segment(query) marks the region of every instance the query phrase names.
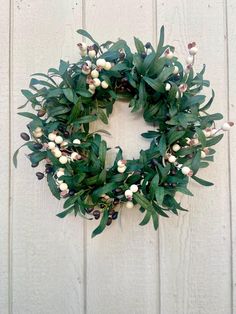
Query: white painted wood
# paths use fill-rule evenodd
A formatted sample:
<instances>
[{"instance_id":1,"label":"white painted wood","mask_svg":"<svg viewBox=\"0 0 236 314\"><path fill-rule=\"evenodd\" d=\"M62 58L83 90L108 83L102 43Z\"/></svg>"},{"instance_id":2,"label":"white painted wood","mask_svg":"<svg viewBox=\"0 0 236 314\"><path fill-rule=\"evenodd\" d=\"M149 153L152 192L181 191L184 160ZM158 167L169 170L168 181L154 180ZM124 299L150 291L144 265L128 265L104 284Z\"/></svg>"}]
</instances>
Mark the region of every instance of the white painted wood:
<instances>
[{"instance_id":1,"label":"white painted wood","mask_svg":"<svg viewBox=\"0 0 236 314\"><path fill-rule=\"evenodd\" d=\"M194 193L194 198L183 197L183 200L190 212L168 220L162 219L160 226L160 275L161 313L182 314L197 314L231 313L230 244L230 207L229 200L228 163L227 159L228 153L227 137L217 147L216 162L206 170L202 171L202 177L215 182L215 186L211 188L204 188L196 184L192 184L192 189ZM207 64L206 77L210 79L216 93L216 98L213 110L222 112L227 120L227 61L225 41L225 30L224 1L161 1L157 0L157 24L159 28L164 23L166 27L167 42L176 45L176 53L184 59L187 52L186 46L189 41L196 41L199 47L197 58L196 68L200 70L203 63Z\"/></svg>"},{"instance_id":2,"label":"white painted wood","mask_svg":"<svg viewBox=\"0 0 236 314\"><path fill-rule=\"evenodd\" d=\"M0 27L1 31L0 72L1 79L0 90L0 129L4 149L1 153L0 174L1 201L0 206L0 314L70 314L74 313L93 314L155 314L225 314L236 313L236 251L235 178L236 134L234 128L217 147L216 162L202 172L202 177L215 182L214 188L205 188L192 183L194 198L182 197L183 202L191 211L169 219L161 219L159 233L154 231L151 224L145 227L137 226L143 215L136 210L122 209L121 227L117 220L103 234L92 240L90 235L97 222L87 224L71 217L61 220L54 215L62 209L62 203L55 202L45 183L34 180L35 169L30 168L23 151L19 157L19 166L17 170L12 169L11 187L9 191L9 167L13 164L9 156L9 131L12 135L12 152L22 143L18 133L25 131L25 119L17 116L17 107L23 104L24 100L19 89L27 88L31 72L45 72L49 66L57 66L60 58L76 61L78 56L76 44L80 39L75 30L85 25L99 42L122 37L132 44L132 36L136 35L142 39L155 41L161 25L165 23L167 42L176 46L176 53L184 59L187 52L186 44L194 39L199 45L196 68L200 70L202 62L207 64L206 78L210 79L217 96L213 111L218 111L235 121L235 91L236 77L235 73L236 35L234 24L236 5L233 0L204 1L158 0L103 1L97 0L84 1L84 9L80 1L72 0L50 1L12 0L12 31L11 70L12 94L11 112L12 126L10 130L9 111L9 1L0 0ZM124 157L129 158L137 156L139 149L148 143L137 136L147 128L140 116L130 114L127 103L117 102L108 127L97 123L93 128L106 128L112 133L111 137L105 136L110 146L121 145L124 149ZM12 196L11 204L12 220L8 229L10 191ZM11 262L8 266L9 239L12 247ZM115 156L113 150L109 157Z\"/></svg>"},{"instance_id":3,"label":"white painted wood","mask_svg":"<svg viewBox=\"0 0 236 314\"><path fill-rule=\"evenodd\" d=\"M0 5L1 9L0 14L0 24L2 43L2 47L0 50L0 75L1 79L0 90L0 120L1 118L0 127L0 132L3 142L1 146L5 148L2 151L2 160L0 164L0 185L1 195L0 210L1 214L0 225L0 313L6 314L8 310L8 222L9 214L8 216L9 204L9 28L10 24L9 17L9 1L0 0Z\"/></svg>"},{"instance_id":4,"label":"white painted wood","mask_svg":"<svg viewBox=\"0 0 236 314\"><path fill-rule=\"evenodd\" d=\"M235 22L236 10L236 3L230 0L226 2L227 6L227 16L227 21L228 59L228 98L229 120L232 120L236 122L236 97L235 93L236 75L236 62L235 58L236 50L236 31L234 26ZM232 279L232 313L235 314L236 312L236 214L235 210L236 202L236 168L235 164L236 152L236 134L235 129L231 129L233 130L229 134L229 159L230 163L229 174L230 185L231 201L231 221L232 243Z\"/></svg>"},{"instance_id":5,"label":"white painted wood","mask_svg":"<svg viewBox=\"0 0 236 314\"><path fill-rule=\"evenodd\" d=\"M35 175L36 169L31 169L28 161L21 152L19 159L19 168L14 172L12 185L13 223L13 313L26 314L62 314L83 313L84 303L83 223L72 216L64 220L59 219L54 215L61 210L62 204L57 202L50 194L46 182L37 181ZM82 8L80 2L74 1L47 1L43 0L33 1L14 1L13 57L13 91L12 118L14 122L12 129L14 148L18 147L22 142L19 137L19 132L26 131L25 126L26 120L16 116L17 107L25 102L20 92L21 88L27 88L31 73L46 71L50 66L58 66L60 58L76 61L78 54L76 29L81 26L81 14Z\"/></svg>"},{"instance_id":6,"label":"white painted wood","mask_svg":"<svg viewBox=\"0 0 236 314\"><path fill-rule=\"evenodd\" d=\"M159 313L159 291L158 268L158 233L154 231L152 225L143 228L138 225L142 218L137 209L128 210L123 207L121 218L122 230L117 220L101 235L91 240L91 232L98 222L88 223L87 248L87 313L99 314L104 313L114 314L121 313ZM133 36L137 36L144 41L152 40L153 34L153 1L105 1L97 0L86 2L86 28L99 42L104 42L108 39L116 40L120 37L126 40L133 46ZM129 114L128 103L117 102L108 128L112 134L112 138L105 137L113 147L119 144L124 148L124 158L130 158L137 156L141 148L148 145L137 135L148 128L140 116Z\"/></svg>"}]
</instances>

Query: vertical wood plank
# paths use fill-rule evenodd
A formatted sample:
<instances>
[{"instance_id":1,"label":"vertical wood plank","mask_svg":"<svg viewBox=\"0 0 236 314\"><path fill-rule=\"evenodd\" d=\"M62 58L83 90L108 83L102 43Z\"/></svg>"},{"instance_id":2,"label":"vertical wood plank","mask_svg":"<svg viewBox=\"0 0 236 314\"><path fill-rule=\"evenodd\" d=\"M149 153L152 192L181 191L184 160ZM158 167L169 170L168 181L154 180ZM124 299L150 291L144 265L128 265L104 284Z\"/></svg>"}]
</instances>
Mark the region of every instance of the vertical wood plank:
<instances>
[{"instance_id":1,"label":"vertical wood plank","mask_svg":"<svg viewBox=\"0 0 236 314\"><path fill-rule=\"evenodd\" d=\"M91 232L98 222L88 223L87 248L87 313L99 314L104 313L114 314L121 313L159 313L158 244L157 238L158 234L153 229L152 225L143 228L138 225L141 220L142 216L137 209L128 210L123 207L121 218L121 228L118 221L114 221L112 225L101 235L91 240ZM153 28L155 22L153 8L153 1L149 0L129 1L105 1L98 0L86 2L86 29L100 42L104 42L109 39L116 40L120 37L127 40L129 44L133 44L133 36L137 36L144 41L151 41L154 35ZM146 145L137 134L148 128L140 117L132 115L129 111L127 103L117 102L108 127L112 134L111 138L105 138L113 148L117 143L124 147L124 158L131 158L138 155L140 149Z\"/></svg>"},{"instance_id":2,"label":"vertical wood plank","mask_svg":"<svg viewBox=\"0 0 236 314\"><path fill-rule=\"evenodd\" d=\"M235 58L236 52L236 31L234 25L235 25L236 7L236 3L231 0L227 0L226 3L227 32L228 47L228 102L229 112L228 119L236 122L236 98L235 93L236 75L235 71L236 67L236 62ZM232 241L231 245L232 253L231 251L232 261L232 313L236 314L236 215L235 211L236 201L236 168L235 164L236 152L236 134L235 129L231 129L233 130L229 133L229 159L230 165L229 170L231 205L231 229L232 235L231 241Z\"/></svg>"},{"instance_id":3,"label":"vertical wood plank","mask_svg":"<svg viewBox=\"0 0 236 314\"><path fill-rule=\"evenodd\" d=\"M9 29L10 25L9 12L9 1L0 0L0 5L1 9L0 14L0 24L2 43L2 47L0 50L0 75L1 79L0 90L0 120L1 118L0 127L0 132L2 139L2 160L0 164L0 172L1 176L0 185L1 195L0 210L1 214L0 225L0 293L0 313L4 314L8 312L8 241L9 209L9 139L9 68Z\"/></svg>"},{"instance_id":4,"label":"vertical wood plank","mask_svg":"<svg viewBox=\"0 0 236 314\"><path fill-rule=\"evenodd\" d=\"M84 313L84 286L83 223L72 216L62 221L54 215L63 207L50 194L46 181L37 181L35 175L36 170L30 168L29 161L24 157L22 152L18 161L19 167L14 173L12 186L13 228L13 313L41 313L48 314L57 313L61 314ZM17 107L23 104L25 100L21 95L20 89L28 87L30 74L37 72L45 72L50 67L58 67L60 58L76 61L78 57L78 51L76 45L78 38L76 32L77 28L81 27L82 15L81 2L72 0L52 1L41 0L35 1L26 0L24 1L14 1L13 55L13 93L12 116L13 124L12 131L15 149L21 144L19 133L26 130L26 121L16 115Z\"/></svg>"},{"instance_id":5,"label":"vertical wood plank","mask_svg":"<svg viewBox=\"0 0 236 314\"><path fill-rule=\"evenodd\" d=\"M228 165L228 147L227 136L217 148L215 163L201 173L203 177L216 183L213 188L204 188L195 184L191 184L194 198L183 197L183 201L190 212L167 220L163 219L160 224L160 257L161 295L161 313L182 314L197 314L231 313L230 258L230 217ZM225 39L224 6L224 1L186 1L176 0L172 2L164 0L157 0L157 23L158 27L165 23L166 29L167 42L176 46L176 53L184 61L187 54L186 44L191 41L196 41L199 47L197 58L196 69L200 70L203 63L207 63L206 77L211 80L212 86L216 93L216 99L212 110L222 112L227 120L227 63ZM216 124L220 126L221 122Z\"/></svg>"}]
</instances>

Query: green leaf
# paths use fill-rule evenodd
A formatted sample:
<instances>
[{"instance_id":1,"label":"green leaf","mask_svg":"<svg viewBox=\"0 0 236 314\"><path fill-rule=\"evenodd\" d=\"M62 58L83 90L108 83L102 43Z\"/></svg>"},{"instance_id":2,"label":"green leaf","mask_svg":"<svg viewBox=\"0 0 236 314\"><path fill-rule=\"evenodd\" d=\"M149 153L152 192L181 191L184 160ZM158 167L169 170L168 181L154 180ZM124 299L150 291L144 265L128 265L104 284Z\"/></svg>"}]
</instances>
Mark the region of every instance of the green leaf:
<instances>
[{"instance_id":1,"label":"green leaf","mask_svg":"<svg viewBox=\"0 0 236 314\"><path fill-rule=\"evenodd\" d=\"M55 179L54 179L52 174L48 174L47 177L47 179L48 185L50 189L52 194L59 200L60 200L60 193L58 188L55 182Z\"/></svg>"},{"instance_id":2,"label":"green leaf","mask_svg":"<svg viewBox=\"0 0 236 314\"><path fill-rule=\"evenodd\" d=\"M152 204L141 194L137 192L133 194L133 199L142 207L147 210L150 211L154 210Z\"/></svg>"},{"instance_id":3,"label":"green leaf","mask_svg":"<svg viewBox=\"0 0 236 314\"><path fill-rule=\"evenodd\" d=\"M157 79L152 79L148 77L144 76L143 78L148 85L152 87L155 91L159 91L160 92L164 91L164 86L162 82L161 82Z\"/></svg>"},{"instance_id":4,"label":"green leaf","mask_svg":"<svg viewBox=\"0 0 236 314\"><path fill-rule=\"evenodd\" d=\"M56 216L60 218L64 218L66 216L70 213L73 212L74 208L73 206L60 213L56 215Z\"/></svg>"},{"instance_id":5,"label":"green leaf","mask_svg":"<svg viewBox=\"0 0 236 314\"><path fill-rule=\"evenodd\" d=\"M201 152L202 151L198 150L193 159L191 165L191 170L192 170L194 174L199 170L201 158Z\"/></svg>"},{"instance_id":6,"label":"green leaf","mask_svg":"<svg viewBox=\"0 0 236 314\"><path fill-rule=\"evenodd\" d=\"M165 192L164 187L159 186L155 191L155 196L156 200L159 205L162 205L164 197Z\"/></svg>"},{"instance_id":7,"label":"green leaf","mask_svg":"<svg viewBox=\"0 0 236 314\"><path fill-rule=\"evenodd\" d=\"M78 33L83 36L87 38L91 41L98 47L99 47L99 45L97 41L86 31L82 29L78 29L80 30L77 30L77 34Z\"/></svg>"},{"instance_id":8,"label":"green leaf","mask_svg":"<svg viewBox=\"0 0 236 314\"><path fill-rule=\"evenodd\" d=\"M102 140L100 145L99 148L99 158L103 165L105 164L106 155L107 147L106 142L103 140Z\"/></svg>"},{"instance_id":9,"label":"green leaf","mask_svg":"<svg viewBox=\"0 0 236 314\"><path fill-rule=\"evenodd\" d=\"M100 196L109 192L110 192L117 187L117 183L113 182L112 183L108 183L102 187L99 188L95 190L92 194L92 199L95 203L99 198Z\"/></svg>"},{"instance_id":10,"label":"green leaf","mask_svg":"<svg viewBox=\"0 0 236 314\"><path fill-rule=\"evenodd\" d=\"M73 124L77 124L75 125L80 124L89 123L94 121L97 120L97 116L93 115L86 115L88 116L83 116L77 119ZM96 131L96 132L100 132L98 131L100 130ZM102 131L101 129L100 131Z\"/></svg>"},{"instance_id":11,"label":"green leaf","mask_svg":"<svg viewBox=\"0 0 236 314\"><path fill-rule=\"evenodd\" d=\"M164 44L164 26L163 24L160 30L159 40L156 53L158 57L161 56L161 55L163 52L162 48Z\"/></svg>"},{"instance_id":12,"label":"green leaf","mask_svg":"<svg viewBox=\"0 0 236 314\"><path fill-rule=\"evenodd\" d=\"M169 218L169 217L161 207L154 203L154 208L158 214L164 217Z\"/></svg>"},{"instance_id":13,"label":"green leaf","mask_svg":"<svg viewBox=\"0 0 236 314\"><path fill-rule=\"evenodd\" d=\"M171 133L168 137L168 144L170 145L178 140L184 136L186 132L184 131L175 131Z\"/></svg>"},{"instance_id":14,"label":"green leaf","mask_svg":"<svg viewBox=\"0 0 236 314\"><path fill-rule=\"evenodd\" d=\"M210 186L214 185L214 184L210 182L203 179L199 179L201 178L194 176L190 177L200 184L204 186Z\"/></svg>"},{"instance_id":15,"label":"green leaf","mask_svg":"<svg viewBox=\"0 0 236 314\"><path fill-rule=\"evenodd\" d=\"M134 37L135 46L137 50L138 53L141 54L145 52L145 48L142 42L138 38Z\"/></svg>"},{"instance_id":16,"label":"green leaf","mask_svg":"<svg viewBox=\"0 0 236 314\"><path fill-rule=\"evenodd\" d=\"M209 140L206 141L206 146L209 147L215 145L223 138L223 134L221 134L216 136L215 136Z\"/></svg>"},{"instance_id":17,"label":"green leaf","mask_svg":"<svg viewBox=\"0 0 236 314\"><path fill-rule=\"evenodd\" d=\"M63 92L65 96L69 101L73 103L74 101L74 94L72 89L70 88L65 88L64 87Z\"/></svg>"},{"instance_id":18,"label":"green leaf","mask_svg":"<svg viewBox=\"0 0 236 314\"><path fill-rule=\"evenodd\" d=\"M98 113L97 111L98 117L104 124L108 124L108 119L104 111L100 108L98 108Z\"/></svg>"},{"instance_id":19,"label":"green leaf","mask_svg":"<svg viewBox=\"0 0 236 314\"><path fill-rule=\"evenodd\" d=\"M205 105L201 108L200 109L201 111L205 111L209 109L214 99L215 95L214 90L212 90L212 96L209 101L208 101L206 105Z\"/></svg>"},{"instance_id":20,"label":"green leaf","mask_svg":"<svg viewBox=\"0 0 236 314\"><path fill-rule=\"evenodd\" d=\"M108 210L105 210L103 213L103 215L100 222L99 226L92 232L92 238L103 232L104 228L105 229L108 219L109 215Z\"/></svg>"},{"instance_id":21,"label":"green leaf","mask_svg":"<svg viewBox=\"0 0 236 314\"><path fill-rule=\"evenodd\" d=\"M156 131L149 131L145 133L142 133L141 135L142 137L147 138L154 138L158 136L160 134Z\"/></svg>"},{"instance_id":22,"label":"green leaf","mask_svg":"<svg viewBox=\"0 0 236 314\"><path fill-rule=\"evenodd\" d=\"M153 178L150 184L150 192L152 196L153 199L156 194L157 190L160 187L158 186L160 178L158 172L157 172Z\"/></svg>"},{"instance_id":23,"label":"green leaf","mask_svg":"<svg viewBox=\"0 0 236 314\"><path fill-rule=\"evenodd\" d=\"M157 213L154 211L153 210L152 215L153 225L155 230L157 230L159 225L159 221Z\"/></svg>"},{"instance_id":24,"label":"green leaf","mask_svg":"<svg viewBox=\"0 0 236 314\"><path fill-rule=\"evenodd\" d=\"M30 145L36 143L32 141L29 142L25 143L18 148L15 152L13 156L13 163L15 167L16 169L17 167L17 160L18 154L20 150L22 147Z\"/></svg>"},{"instance_id":25,"label":"green leaf","mask_svg":"<svg viewBox=\"0 0 236 314\"><path fill-rule=\"evenodd\" d=\"M146 211L146 213L142 221L141 221L139 225L143 226L144 225L145 225L149 222L151 217L152 217L152 212L150 211Z\"/></svg>"},{"instance_id":26,"label":"green leaf","mask_svg":"<svg viewBox=\"0 0 236 314\"><path fill-rule=\"evenodd\" d=\"M163 156L165 156L167 147L166 144L166 138L164 134L163 134L160 139L159 142L158 147L160 151L160 154Z\"/></svg>"},{"instance_id":27,"label":"green leaf","mask_svg":"<svg viewBox=\"0 0 236 314\"><path fill-rule=\"evenodd\" d=\"M59 74L62 76L67 70L69 66L69 62L66 62L62 60L60 60L59 70Z\"/></svg>"},{"instance_id":28,"label":"green leaf","mask_svg":"<svg viewBox=\"0 0 236 314\"><path fill-rule=\"evenodd\" d=\"M191 196L193 196L192 192L188 189L186 187L178 186L176 187L176 191L177 191L184 194Z\"/></svg>"},{"instance_id":29,"label":"green leaf","mask_svg":"<svg viewBox=\"0 0 236 314\"><path fill-rule=\"evenodd\" d=\"M204 148L206 145L206 139L205 135L201 129L197 127L195 127L196 132L198 136L198 138Z\"/></svg>"}]
</instances>

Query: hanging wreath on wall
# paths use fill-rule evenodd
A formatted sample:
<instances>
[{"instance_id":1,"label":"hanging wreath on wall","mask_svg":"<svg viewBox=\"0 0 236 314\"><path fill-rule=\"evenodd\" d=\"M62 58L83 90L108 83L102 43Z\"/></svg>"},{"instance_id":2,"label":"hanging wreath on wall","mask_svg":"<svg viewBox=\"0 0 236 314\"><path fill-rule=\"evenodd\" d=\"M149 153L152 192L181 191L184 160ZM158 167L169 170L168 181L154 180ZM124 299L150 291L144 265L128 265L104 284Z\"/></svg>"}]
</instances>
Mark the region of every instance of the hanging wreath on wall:
<instances>
[{"instance_id":1,"label":"hanging wreath on wall","mask_svg":"<svg viewBox=\"0 0 236 314\"><path fill-rule=\"evenodd\" d=\"M71 64L61 59L59 69L50 68L47 74L39 73L34 74L38 79L32 78L30 82L30 90L22 90L23 95L27 98L27 102L31 104L36 113L20 112L20 115L32 120L27 125L30 136L26 133L21 133L21 137L27 142L21 146L27 146L31 151L28 155L32 167L41 166L45 169L35 173L39 180L46 177L51 192L57 199L64 198L64 211L56 215L62 218L71 213L90 219L99 219L99 226L93 231L92 236L99 234L119 216L119 205L124 203L128 209L137 204L144 217L140 224L145 226L151 219L156 230L159 215L167 217L170 212L178 215L178 211L185 210L175 198L177 192L192 195L188 188L189 179L197 181L200 185L209 186L213 184L196 176L199 168L205 168L212 162L215 150L211 148L221 140L223 136L219 131L228 131L234 123L226 121L220 128L216 128L215 121L224 118L220 113L207 113L214 99L214 90L210 99L206 103L206 96L200 93L204 87L209 87L210 83L203 78L205 67L197 74L193 69L197 47L195 42L187 44L189 54L184 67L174 54L174 47L164 44L164 26L160 32L159 42L156 50L149 42L144 45L138 38L134 38L136 50L133 54L124 39L114 42L108 41L100 45L84 30L78 30L79 34L89 39L93 44L89 46L80 42L78 46L81 57L78 63ZM105 131L101 130L91 133L89 127L91 122L99 119L106 124L117 98L129 99L130 112L142 111L145 122L152 125L152 129L140 135L150 140L150 148L140 151L139 159L125 160L121 148L117 146L117 155L111 168L106 168L106 154L109 148L101 135ZM13 159L16 167L18 148Z\"/></svg>"}]
</instances>

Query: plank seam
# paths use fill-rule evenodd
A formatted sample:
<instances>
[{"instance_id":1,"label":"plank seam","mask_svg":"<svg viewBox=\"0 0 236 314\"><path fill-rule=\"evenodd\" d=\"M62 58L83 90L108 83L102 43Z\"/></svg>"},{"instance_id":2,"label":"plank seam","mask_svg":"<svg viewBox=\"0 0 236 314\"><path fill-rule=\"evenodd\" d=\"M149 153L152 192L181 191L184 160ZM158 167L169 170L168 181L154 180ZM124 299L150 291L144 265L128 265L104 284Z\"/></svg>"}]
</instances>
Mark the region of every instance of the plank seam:
<instances>
[{"instance_id":1,"label":"plank seam","mask_svg":"<svg viewBox=\"0 0 236 314\"><path fill-rule=\"evenodd\" d=\"M87 222L85 219L83 222L83 295L84 293L83 298L84 298L83 303L84 314L87 314ZM82 28L85 29L86 29L86 0L82 0ZM84 36L83 39L84 40L85 40Z\"/></svg>"},{"instance_id":2,"label":"plank seam","mask_svg":"<svg viewBox=\"0 0 236 314\"><path fill-rule=\"evenodd\" d=\"M8 177L9 175L8 182L8 313L11 314L12 312L12 301L13 297L12 280L13 271L12 260L12 207L11 194L12 172L12 165L11 161L12 151L12 118L11 116L12 112L11 108L12 104L12 56L13 38L12 34L13 26L13 5L12 0L9 0L9 45L8 49L9 57L8 63L9 77L9 104L8 102L9 108L9 117L8 115L9 121L9 162Z\"/></svg>"},{"instance_id":3,"label":"plank seam","mask_svg":"<svg viewBox=\"0 0 236 314\"><path fill-rule=\"evenodd\" d=\"M233 229L232 222L232 200L231 169L231 160L230 156L231 148L230 134L229 132L227 136L228 152L228 174L229 198L230 222L230 253L231 251L230 257L231 287L231 296L230 294L231 302L231 314L235 313L234 312L234 301L233 296L234 292L233 275L233 234L232 227ZM227 105L227 119L229 122L230 118L230 109L229 88L229 52L228 23L228 0L224 0L224 14L225 22L224 20L225 27L226 45L225 43L226 55L226 73L227 89L226 93Z\"/></svg>"}]
</instances>

